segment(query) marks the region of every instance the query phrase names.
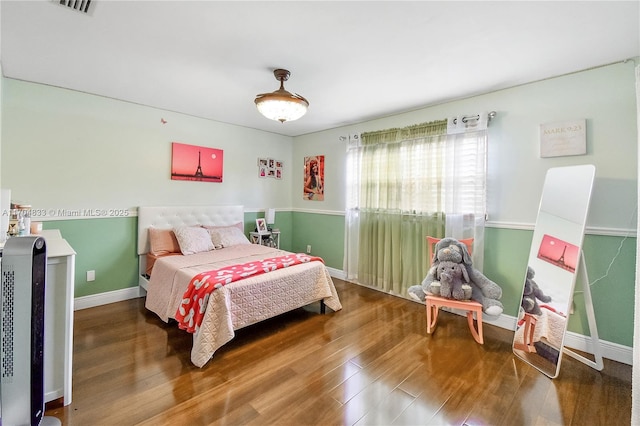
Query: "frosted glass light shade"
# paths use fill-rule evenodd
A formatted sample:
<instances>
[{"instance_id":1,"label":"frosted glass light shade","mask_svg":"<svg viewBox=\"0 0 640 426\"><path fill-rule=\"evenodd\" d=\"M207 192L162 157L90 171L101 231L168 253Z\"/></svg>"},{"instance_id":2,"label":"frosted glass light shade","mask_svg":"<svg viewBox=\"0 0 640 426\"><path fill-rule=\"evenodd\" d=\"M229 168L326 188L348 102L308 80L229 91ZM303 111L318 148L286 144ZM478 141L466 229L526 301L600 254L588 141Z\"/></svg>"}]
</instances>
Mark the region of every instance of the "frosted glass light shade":
<instances>
[{"instance_id":1,"label":"frosted glass light shade","mask_svg":"<svg viewBox=\"0 0 640 426\"><path fill-rule=\"evenodd\" d=\"M266 210L265 215L265 219L267 224L274 224L275 222L275 209L271 208L270 208Z\"/></svg>"},{"instance_id":2,"label":"frosted glass light shade","mask_svg":"<svg viewBox=\"0 0 640 426\"><path fill-rule=\"evenodd\" d=\"M277 96L273 96L271 97L264 97L259 100L256 100L256 105L259 112L267 118L281 122L297 120L306 114L308 105L306 102L296 98L288 98Z\"/></svg>"}]
</instances>

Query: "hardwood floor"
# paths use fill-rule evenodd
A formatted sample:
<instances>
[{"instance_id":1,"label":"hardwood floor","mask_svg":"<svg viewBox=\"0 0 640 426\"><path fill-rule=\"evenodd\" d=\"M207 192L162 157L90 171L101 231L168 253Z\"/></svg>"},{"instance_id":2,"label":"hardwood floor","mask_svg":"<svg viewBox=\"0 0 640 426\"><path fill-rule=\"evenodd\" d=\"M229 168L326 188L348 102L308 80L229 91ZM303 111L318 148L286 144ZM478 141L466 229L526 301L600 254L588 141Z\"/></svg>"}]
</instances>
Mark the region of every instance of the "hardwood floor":
<instances>
[{"instance_id":1,"label":"hardwood floor","mask_svg":"<svg viewBox=\"0 0 640 426\"><path fill-rule=\"evenodd\" d=\"M434 335L426 334L425 306L335 279L344 310L320 315L316 304L238 331L234 340L222 347L202 370L190 364L191 336L171 324L165 324L144 308L144 299L135 299L75 312L73 380L73 403L66 407L48 406L47 415L58 417L64 425L316 425L629 425L631 407L631 366L607 360L603 372L598 372L568 357L564 357L560 376L552 381L513 356L511 350L512 332L485 324L484 346L473 341L464 317L442 312Z\"/></svg>"}]
</instances>

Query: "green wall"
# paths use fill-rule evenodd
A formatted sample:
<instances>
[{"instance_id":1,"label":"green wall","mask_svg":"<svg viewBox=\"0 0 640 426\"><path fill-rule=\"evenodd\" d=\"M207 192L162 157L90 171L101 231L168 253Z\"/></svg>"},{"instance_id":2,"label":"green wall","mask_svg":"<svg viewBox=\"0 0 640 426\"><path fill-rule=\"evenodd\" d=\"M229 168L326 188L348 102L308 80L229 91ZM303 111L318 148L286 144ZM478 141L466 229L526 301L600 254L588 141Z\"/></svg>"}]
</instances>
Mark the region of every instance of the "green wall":
<instances>
[{"instance_id":1,"label":"green wall","mask_svg":"<svg viewBox=\"0 0 640 426\"><path fill-rule=\"evenodd\" d=\"M632 347L633 341L635 284L636 238L630 238L607 236L586 235L583 247L599 335L605 340ZM581 315L571 315L568 329L587 336L589 328L584 310L584 297L581 292L581 286L577 284L574 299L576 310ZM616 253L620 247L620 253L616 258ZM610 262L612 266L607 273Z\"/></svg>"},{"instance_id":2,"label":"green wall","mask_svg":"<svg viewBox=\"0 0 640 426\"><path fill-rule=\"evenodd\" d=\"M313 213L306 213L296 212L293 217L294 238L292 244L292 251L297 252L306 252L307 245L311 245L311 254L322 257L326 265L339 270L343 270L344 244L344 216Z\"/></svg>"},{"instance_id":3,"label":"green wall","mask_svg":"<svg viewBox=\"0 0 640 426\"><path fill-rule=\"evenodd\" d=\"M275 217L275 222L272 226L273 229L278 229L280 232L280 248L288 251L292 251L292 241L293 237L292 222L292 212L288 211L277 211ZM255 219L264 217L264 212L245 212L244 218L245 222L245 234L248 236L250 232L254 231L256 227Z\"/></svg>"},{"instance_id":4,"label":"green wall","mask_svg":"<svg viewBox=\"0 0 640 426\"><path fill-rule=\"evenodd\" d=\"M43 229L59 229L62 235L76 252L75 287L75 297L85 296L137 286L138 258L136 252L137 239L136 237L137 217L128 218L92 219L49 221L43 222ZM95 270L96 280L91 282L86 281L86 272L90 270Z\"/></svg>"},{"instance_id":5,"label":"green wall","mask_svg":"<svg viewBox=\"0 0 640 426\"><path fill-rule=\"evenodd\" d=\"M485 228L485 247L483 273L492 280L501 286L503 291L502 302L504 306L504 313L513 317L517 315L530 249L533 231L526 231L496 228Z\"/></svg>"}]
</instances>

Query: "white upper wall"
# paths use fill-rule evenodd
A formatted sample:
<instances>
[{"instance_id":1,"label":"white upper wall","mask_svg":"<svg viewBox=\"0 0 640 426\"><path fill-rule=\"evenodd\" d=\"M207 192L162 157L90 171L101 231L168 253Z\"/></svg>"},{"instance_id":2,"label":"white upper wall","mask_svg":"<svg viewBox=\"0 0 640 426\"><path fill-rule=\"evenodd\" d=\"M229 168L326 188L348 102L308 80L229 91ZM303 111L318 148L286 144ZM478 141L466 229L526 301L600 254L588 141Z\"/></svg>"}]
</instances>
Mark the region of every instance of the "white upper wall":
<instances>
[{"instance_id":1,"label":"white upper wall","mask_svg":"<svg viewBox=\"0 0 640 426\"><path fill-rule=\"evenodd\" d=\"M207 120L59 88L3 78L2 186L11 190L12 200L31 204L34 209L131 209L140 205L241 204L248 210L271 207L289 208L291 204L292 182L292 138L262 131ZM171 142L222 149L224 157L223 183L180 181L170 180ZM258 178L258 157L273 158L284 162L283 179Z\"/></svg>"},{"instance_id":2,"label":"white upper wall","mask_svg":"<svg viewBox=\"0 0 640 426\"><path fill-rule=\"evenodd\" d=\"M604 67L499 91L471 98L425 108L412 112L365 122L357 125L296 137L294 143L293 205L295 209L307 211L345 211L345 170L346 144L338 138L355 133L407 126L460 114L473 114L480 111L496 111L497 115L489 127L488 190L488 210L490 222L498 226L532 226L535 221L546 171L551 167L581 164L595 164L596 178L588 222L589 227L635 231L637 188L637 120L635 90L634 61ZM587 155L548 158L539 158L539 124L565 121L574 119L587 119ZM302 172L303 157L312 155L325 155L325 201L307 201L302 198Z\"/></svg>"}]
</instances>

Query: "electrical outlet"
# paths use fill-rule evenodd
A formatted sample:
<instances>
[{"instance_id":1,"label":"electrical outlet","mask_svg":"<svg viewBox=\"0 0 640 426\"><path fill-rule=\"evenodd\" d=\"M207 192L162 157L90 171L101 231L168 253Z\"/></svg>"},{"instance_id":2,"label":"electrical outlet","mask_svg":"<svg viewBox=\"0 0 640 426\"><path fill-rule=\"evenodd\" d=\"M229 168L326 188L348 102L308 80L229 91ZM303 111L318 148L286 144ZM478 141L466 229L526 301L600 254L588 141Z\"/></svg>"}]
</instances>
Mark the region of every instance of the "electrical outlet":
<instances>
[{"instance_id":1,"label":"electrical outlet","mask_svg":"<svg viewBox=\"0 0 640 426\"><path fill-rule=\"evenodd\" d=\"M307 245L306 252L308 254L312 253L311 252L311 245Z\"/></svg>"},{"instance_id":2,"label":"electrical outlet","mask_svg":"<svg viewBox=\"0 0 640 426\"><path fill-rule=\"evenodd\" d=\"M86 278L87 282L95 281L95 270L91 270L86 272Z\"/></svg>"}]
</instances>

